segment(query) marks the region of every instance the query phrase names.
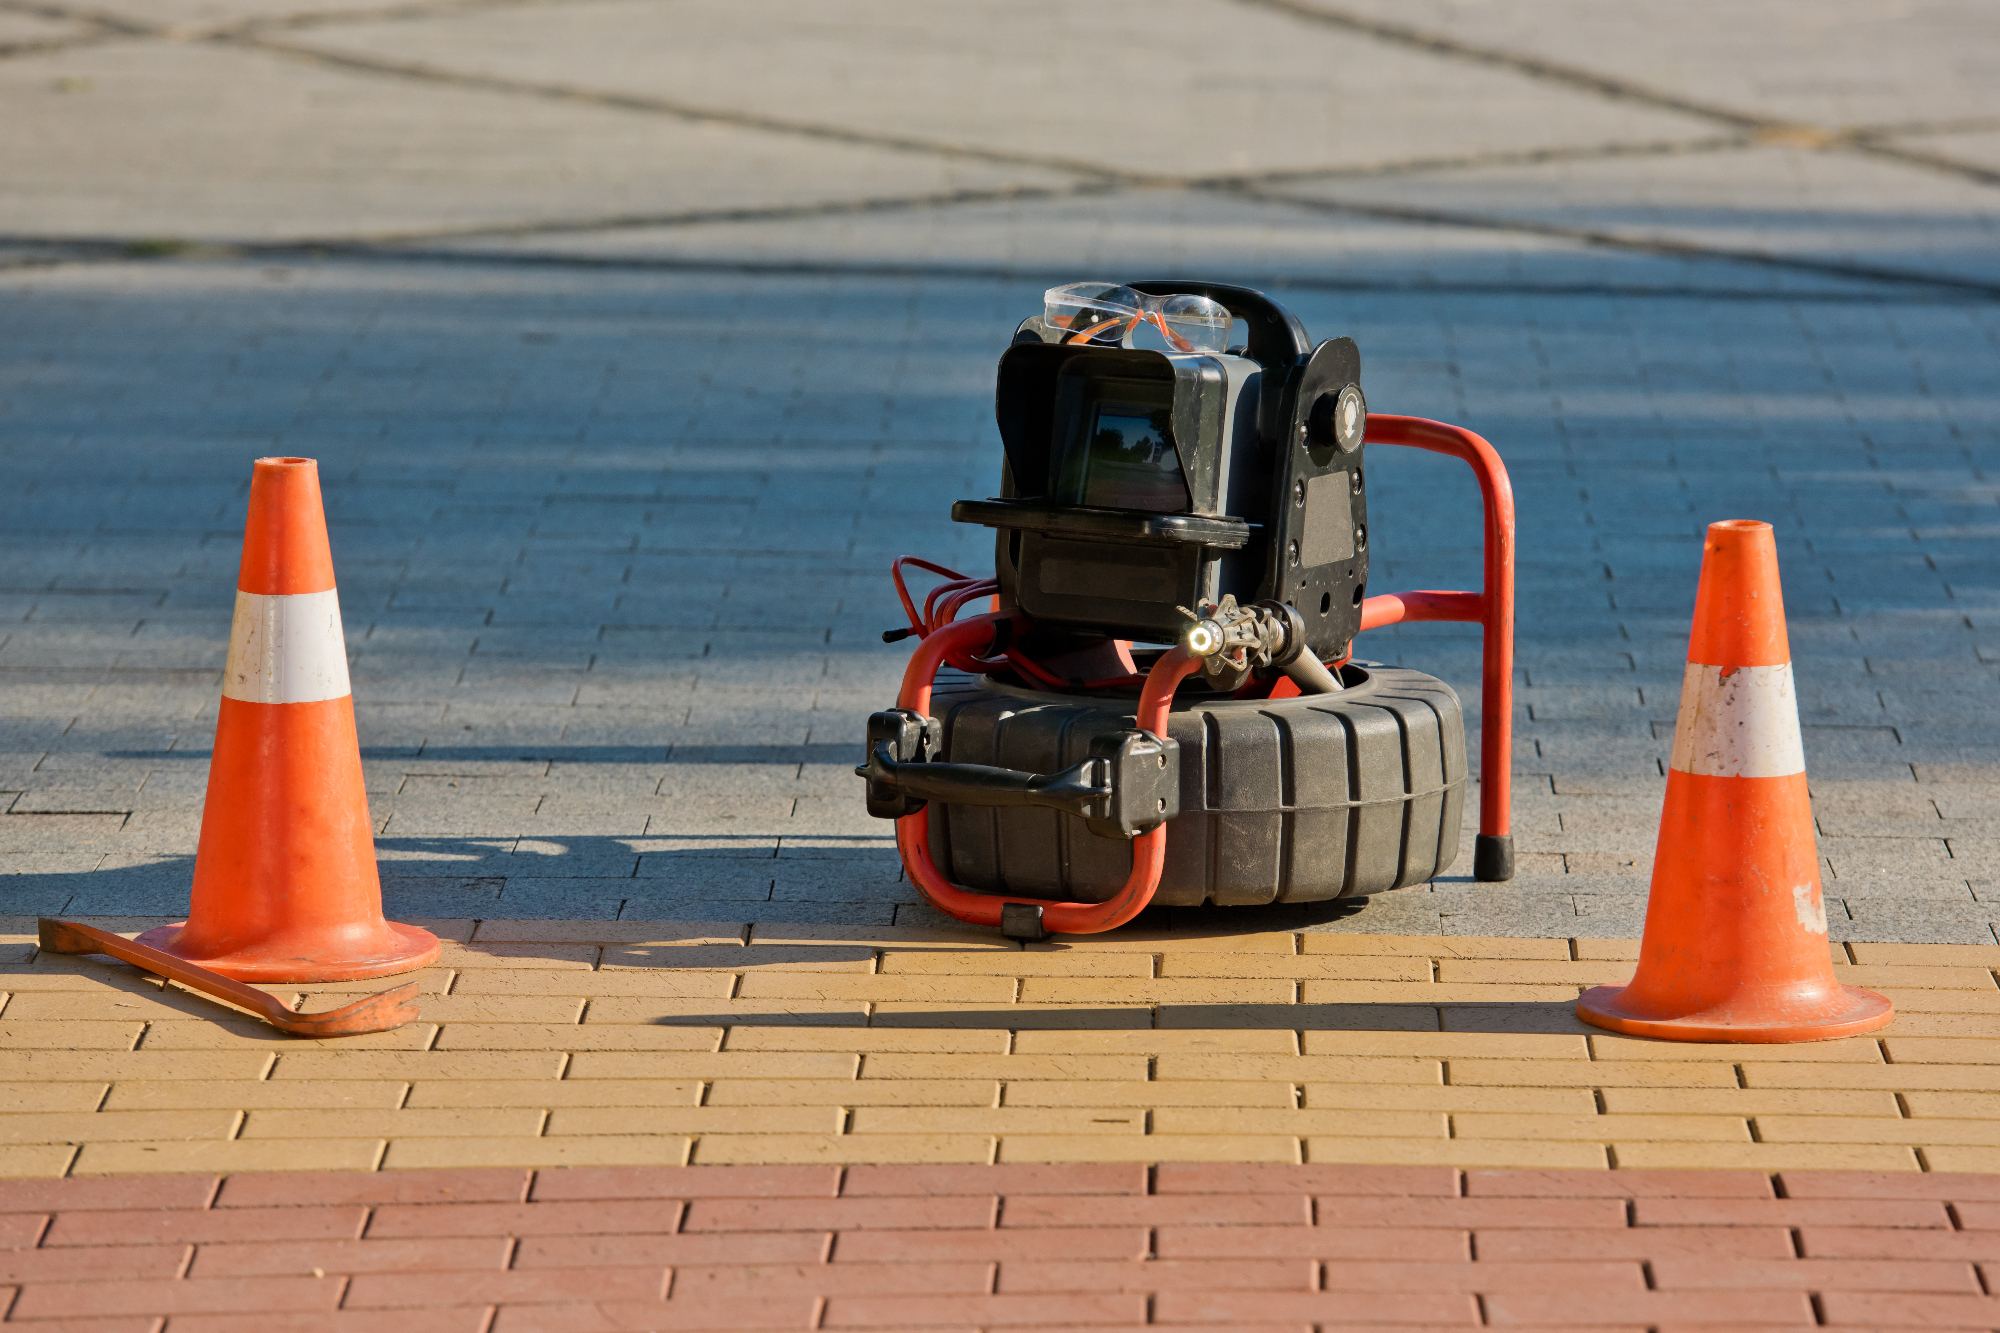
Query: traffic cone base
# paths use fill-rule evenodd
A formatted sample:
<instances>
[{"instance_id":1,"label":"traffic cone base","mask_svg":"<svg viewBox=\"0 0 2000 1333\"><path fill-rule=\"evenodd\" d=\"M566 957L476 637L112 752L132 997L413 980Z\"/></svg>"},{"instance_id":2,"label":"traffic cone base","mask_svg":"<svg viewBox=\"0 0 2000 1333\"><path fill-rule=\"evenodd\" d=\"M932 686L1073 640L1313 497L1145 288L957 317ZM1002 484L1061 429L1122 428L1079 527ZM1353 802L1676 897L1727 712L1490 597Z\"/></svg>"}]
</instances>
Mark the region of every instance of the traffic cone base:
<instances>
[{"instance_id":1,"label":"traffic cone base","mask_svg":"<svg viewBox=\"0 0 2000 1333\"><path fill-rule=\"evenodd\" d=\"M1710 525L1667 782L1639 962L1630 985L1595 987L1578 999L1575 1012L1589 1024L1630 1035L1693 1041L1769 1043L1836 1039L1878 1029L1893 1019L1892 1003L1878 994L1840 984L1833 970L1772 529L1759 521L1730 521Z\"/></svg>"},{"instance_id":2,"label":"traffic cone base","mask_svg":"<svg viewBox=\"0 0 2000 1333\"><path fill-rule=\"evenodd\" d=\"M1587 991L1577 1002L1578 1015L1595 1026L1628 1035L1702 1042L1771 1043L1829 1040L1862 1034L1885 1026L1895 1016L1889 999L1869 991L1836 983L1829 988L1802 994L1738 995L1738 1002L1711 1010L1670 1017L1632 1008L1625 1003L1629 986L1598 986ZM1783 1013L1788 1021L1772 1021L1772 1013Z\"/></svg>"},{"instance_id":3,"label":"traffic cone base","mask_svg":"<svg viewBox=\"0 0 2000 1333\"><path fill-rule=\"evenodd\" d=\"M186 942L188 922L158 927L137 937L139 942L237 980L249 982L320 982L365 979L406 973L435 963L442 947L434 934L422 928L384 920L378 930L317 931L261 939L233 952L210 956Z\"/></svg>"}]
</instances>

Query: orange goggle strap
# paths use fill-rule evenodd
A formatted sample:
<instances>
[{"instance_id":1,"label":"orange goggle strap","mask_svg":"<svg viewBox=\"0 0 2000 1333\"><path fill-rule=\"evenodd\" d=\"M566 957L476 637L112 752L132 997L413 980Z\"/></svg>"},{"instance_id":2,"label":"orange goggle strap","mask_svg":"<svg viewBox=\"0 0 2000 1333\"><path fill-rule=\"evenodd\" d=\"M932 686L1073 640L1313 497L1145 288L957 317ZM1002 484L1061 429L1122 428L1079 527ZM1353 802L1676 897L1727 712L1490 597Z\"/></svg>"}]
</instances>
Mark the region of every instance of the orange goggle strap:
<instances>
[{"instance_id":1,"label":"orange goggle strap","mask_svg":"<svg viewBox=\"0 0 2000 1333\"><path fill-rule=\"evenodd\" d=\"M1078 344L1087 342L1106 330L1119 325L1129 326L1141 322L1151 323L1161 331L1176 351L1188 352L1193 350L1193 345L1180 335L1169 328L1160 312L1152 311L1133 316L1117 316L1072 334L1063 341L1067 344Z\"/></svg>"}]
</instances>

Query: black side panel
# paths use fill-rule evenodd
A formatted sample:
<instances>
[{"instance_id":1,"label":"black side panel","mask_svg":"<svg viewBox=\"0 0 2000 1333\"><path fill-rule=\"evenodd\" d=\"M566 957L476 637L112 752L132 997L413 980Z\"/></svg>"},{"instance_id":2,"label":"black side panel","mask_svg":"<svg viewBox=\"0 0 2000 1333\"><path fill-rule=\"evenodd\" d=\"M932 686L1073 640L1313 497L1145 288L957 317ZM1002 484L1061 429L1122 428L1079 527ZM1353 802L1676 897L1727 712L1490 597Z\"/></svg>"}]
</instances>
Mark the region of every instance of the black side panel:
<instances>
[{"instance_id":1,"label":"black side panel","mask_svg":"<svg viewBox=\"0 0 2000 1333\"><path fill-rule=\"evenodd\" d=\"M1273 463L1268 558L1258 599L1276 599L1295 607L1305 620L1307 644L1325 661L1345 656L1360 624L1360 607L1369 573L1364 447L1346 454L1331 442L1312 439L1305 424L1319 398L1360 382L1360 355L1351 338L1322 342L1286 395L1284 432Z\"/></svg>"},{"instance_id":2,"label":"black side panel","mask_svg":"<svg viewBox=\"0 0 2000 1333\"><path fill-rule=\"evenodd\" d=\"M1022 495L1035 496L1046 494L1049 488L1051 439L1055 414L1058 373L1061 363L1091 349L1081 346L1024 343L1012 346L1000 358L996 390L996 419L1012 479Z\"/></svg>"},{"instance_id":3,"label":"black side panel","mask_svg":"<svg viewBox=\"0 0 2000 1333\"><path fill-rule=\"evenodd\" d=\"M1170 361L1176 383L1173 410L1173 441L1189 491L1193 513L1218 516L1225 512L1225 497L1219 493L1220 451L1229 445L1221 439L1230 385L1221 365L1210 357L1183 357Z\"/></svg>"}]
</instances>

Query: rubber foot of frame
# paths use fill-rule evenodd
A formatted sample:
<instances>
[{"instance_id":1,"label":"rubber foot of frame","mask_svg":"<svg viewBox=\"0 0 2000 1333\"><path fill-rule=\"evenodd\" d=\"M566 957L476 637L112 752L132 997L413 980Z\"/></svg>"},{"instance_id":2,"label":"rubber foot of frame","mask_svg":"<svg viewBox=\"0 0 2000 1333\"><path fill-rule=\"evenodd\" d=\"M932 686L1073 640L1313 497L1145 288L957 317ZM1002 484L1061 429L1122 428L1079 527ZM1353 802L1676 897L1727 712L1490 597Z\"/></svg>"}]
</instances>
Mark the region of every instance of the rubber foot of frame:
<instances>
[{"instance_id":1,"label":"rubber foot of frame","mask_svg":"<svg viewBox=\"0 0 2000 1333\"><path fill-rule=\"evenodd\" d=\"M1474 878L1482 882L1503 882L1511 879L1515 872L1515 858L1514 841L1511 835L1496 835L1478 834L1475 839Z\"/></svg>"},{"instance_id":2,"label":"rubber foot of frame","mask_svg":"<svg viewBox=\"0 0 2000 1333\"><path fill-rule=\"evenodd\" d=\"M1043 909L1042 905L1010 902L1002 905L1000 929L1004 937L1029 942L1037 942L1048 939L1050 933L1043 924Z\"/></svg>"}]
</instances>

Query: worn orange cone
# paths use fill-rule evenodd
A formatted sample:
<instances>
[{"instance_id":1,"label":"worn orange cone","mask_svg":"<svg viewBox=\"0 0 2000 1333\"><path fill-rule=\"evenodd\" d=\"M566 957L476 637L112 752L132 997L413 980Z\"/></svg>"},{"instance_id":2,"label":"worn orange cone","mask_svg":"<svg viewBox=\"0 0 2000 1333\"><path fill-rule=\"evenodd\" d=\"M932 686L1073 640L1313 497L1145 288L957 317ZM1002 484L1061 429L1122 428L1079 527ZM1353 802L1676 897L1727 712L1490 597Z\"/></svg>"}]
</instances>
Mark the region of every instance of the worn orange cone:
<instances>
[{"instance_id":1,"label":"worn orange cone","mask_svg":"<svg viewBox=\"0 0 2000 1333\"><path fill-rule=\"evenodd\" d=\"M410 971L436 960L440 944L431 932L385 920L361 764L338 601L315 461L304 457L256 460L220 712L195 864L189 920L142 934L139 942L241 981L306 982L365 978Z\"/></svg>"},{"instance_id":2,"label":"worn orange cone","mask_svg":"<svg viewBox=\"0 0 2000 1333\"><path fill-rule=\"evenodd\" d=\"M1772 527L1758 520L1731 520L1709 525L1639 961L1630 985L1593 987L1578 1000L1577 1013L1586 1022L1622 1033L1679 1040L1771 1043L1831 1039L1874 1030L1889 1022L1894 1012L1885 996L1838 983L1832 969Z\"/></svg>"}]
</instances>

